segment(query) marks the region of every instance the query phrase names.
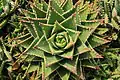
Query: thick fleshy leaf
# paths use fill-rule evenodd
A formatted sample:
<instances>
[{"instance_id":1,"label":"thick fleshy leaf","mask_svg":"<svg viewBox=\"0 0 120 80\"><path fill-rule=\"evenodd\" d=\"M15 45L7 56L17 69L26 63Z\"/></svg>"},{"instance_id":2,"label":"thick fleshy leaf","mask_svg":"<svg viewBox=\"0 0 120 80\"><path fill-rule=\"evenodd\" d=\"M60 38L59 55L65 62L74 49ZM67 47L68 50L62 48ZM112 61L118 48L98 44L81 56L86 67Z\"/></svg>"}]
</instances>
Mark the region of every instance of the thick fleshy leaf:
<instances>
[{"instance_id":1,"label":"thick fleshy leaf","mask_svg":"<svg viewBox=\"0 0 120 80\"><path fill-rule=\"evenodd\" d=\"M92 35L88 40L88 41L93 48L94 48L103 44L110 42L111 41L98 37L99 36Z\"/></svg>"},{"instance_id":2,"label":"thick fleshy leaf","mask_svg":"<svg viewBox=\"0 0 120 80\"><path fill-rule=\"evenodd\" d=\"M83 25L87 27L93 28L97 28L98 26L99 24L100 26L100 21L96 20L90 20L86 21L87 20L83 21L82 20L81 25Z\"/></svg>"},{"instance_id":3,"label":"thick fleshy leaf","mask_svg":"<svg viewBox=\"0 0 120 80\"><path fill-rule=\"evenodd\" d=\"M98 64L97 66L96 63L93 62L95 61L88 59L90 60L83 60L82 62L82 66L85 67L93 69L95 69L99 68Z\"/></svg>"},{"instance_id":4,"label":"thick fleshy leaf","mask_svg":"<svg viewBox=\"0 0 120 80\"><path fill-rule=\"evenodd\" d=\"M60 61L64 59L58 56L56 56L49 54L45 54L44 56L45 64L46 68L47 67L59 62Z\"/></svg>"},{"instance_id":5,"label":"thick fleshy leaf","mask_svg":"<svg viewBox=\"0 0 120 80\"><path fill-rule=\"evenodd\" d=\"M56 21L61 22L65 19L62 15L59 14L56 10L51 7L50 8L48 18L48 19L47 23L50 24L54 24Z\"/></svg>"},{"instance_id":6,"label":"thick fleshy leaf","mask_svg":"<svg viewBox=\"0 0 120 80\"><path fill-rule=\"evenodd\" d=\"M64 50L65 48L65 50L70 48L71 47L75 45L73 44L75 44L70 36L67 38L69 38L69 42L68 43L65 47Z\"/></svg>"},{"instance_id":7,"label":"thick fleshy leaf","mask_svg":"<svg viewBox=\"0 0 120 80\"><path fill-rule=\"evenodd\" d=\"M80 58L80 60L91 59L92 58L90 52L91 51L87 52L83 53L85 54L80 54L79 60Z\"/></svg>"},{"instance_id":8,"label":"thick fleshy leaf","mask_svg":"<svg viewBox=\"0 0 120 80\"><path fill-rule=\"evenodd\" d=\"M104 58L94 50L90 50L92 51L85 52L84 54L80 54L80 58L78 59L83 60L91 59L98 58Z\"/></svg>"},{"instance_id":9,"label":"thick fleshy leaf","mask_svg":"<svg viewBox=\"0 0 120 80\"><path fill-rule=\"evenodd\" d=\"M120 29L120 27L116 21L115 23L115 21L112 17L111 22L114 28L118 29L119 31Z\"/></svg>"},{"instance_id":10,"label":"thick fleshy leaf","mask_svg":"<svg viewBox=\"0 0 120 80\"><path fill-rule=\"evenodd\" d=\"M83 73L84 69L82 66L82 61L80 60L78 60L77 71L78 76L77 74L77 76L73 75L74 77L81 80L85 80L84 71Z\"/></svg>"},{"instance_id":11,"label":"thick fleshy leaf","mask_svg":"<svg viewBox=\"0 0 120 80\"><path fill-rule=\"evenodd\" d=\"M44 52L51 53L51 52L48 42L45 37L46 36L42 36L41 38L34 47L44 51Z\"/></svg>"},{"instance_id":12,"label":"thick fleshy leaf","mask_svg":"<svg viewBox=\"0 0 120 80\"><path fill-rule=\"evenodd\" d=\"M82 30L80 35L79 38L83 43L85 43L92 33L93 31L93 29L90 30L82 28L81 30Z\"/></svg>"},{"instance_id":13,"label":"thick fleshy leaf","mask_svg":"<svg viewBox=\"0 0 120 80\"><path fill-rule=\"evenodd\" d=\"M34 72L32 71L37 71L40 67L39 66L41 65L34 65L32 63L27 71L29 73Z\"/></svg>"},{"instance_id":14,"label":"thick fleshy leaf","mask_svg":"<svg viewBox=\"0 0 120 80\"><path fill-rule=\"evenodd\" d=\"M46 12L45 12L39 8L34 5L31 5L31 6L36 14L36 17L39 18L45 18L46 16Z\"/></svg>"},{"instance_id":15,"label":"thick fleshy leaf","mask_svg":"<svg viewBox=\"0 0 120 80\"><path fill-rule=\"evenodd\" d=\"M28 50L26 54L36 56L42 58L44 58L44 52L38 49L30 48L32 49Z\"/></svg>"},{"instance_id":16,"label":"thick fleshy leaf","mask_svg":"<svg viewBox=\"0 0 120 80\"><path fill-rule=\"evenodd\" d=\"M87 20L88 14L90 13L90 9L87 4L85 7L84 5L84 8L79 11L80 20Z\"/></svg>"},{"instance_id":17,"label":"thick fleshy leaf","mask_svg":"<svg viewBox=\"0 0 120 80\"><path fill-rule=\"evenodd\" d=\"M68 17L73 15L75 13L76 9L77 8L73 8L67 11L62 14L65 18L69 18Z\"/></svg>"},{"instance_id":18,"label":"thick fleshy leaf","mask_svg":"<svg viewBox=\"0 0 120 80\"><path fill-rule=\"evenodd\" d=\"M69 35L72 39L72 40L75 44L80 34L80 32L79 31L75 31L73 30L67 29L67 31Z\"/></svg>"},{"instance_id":19,"label":"thick fleshy leaf","mask_svg":"<svg viewBox=\"0 0 120 80\"><path fill-rule=\"evenodd\" d=\"M89 21L87 22L82 22L82 26L83 25L87 27L90 27L90 31L89 29L82 28L82 29L79 39L80 37L80 39L84 44L86 42L90 35L92 35L92 34L98 26L100 23L95 21L90 21L92 22Z\"/></svg>"},{"instance_id":20,"label":"thick fleshy leaf","mask_svg":"<svg viewBox=\"0 0 120 80\"><path fill-rule=\"evenodd\" d=\"M23 54L25 55L22 55L20 60L23 61L23 60L27 62L29 62L34 61L32 60L36 57L35 56L29 55Z\"/></svg>"},{"instance_id":21,"label":"thick fleshy leaf","mask_svg":"<svg viewBox=\"0 0 120 80\"><path fill-rule=\"evenodd\" d=\"M72 60L68 60L66 59L60 62L59 64L71 72L77 75L77 67L78 57L74 57Z\"/></svg>"},{"instance_id":22,"label":"thick fleshy leaf","mask_svg":"<svg viewBox=\"0 0 120 80\"><path fill-rule=\"evenodd\" d=\"M45 80L48 76L54 72L56 71L54 70L57 70L60 66L58 64L54 64L48 67L45 66L45 63L42 63L42 80Z\"/></svg>"},{"instance_id":23,"label":"thick fleshy leaf","mask_svg":"<svg viewBox=\"0 0 120 80\"><path fill-rule=\"evenodd\" d=\"M57 72L61 79L64 80L68 80L70 76L70 72L64 68L63 67L59 67L61 68L57 69Z\"/></svg>"},{"instance_id":24,"label":"thick fleshy leaf","mask_svg":"<svg viewBox=\"0 0 120 80\"><path fill-rule=\"evenodd\" d=\"M35 14L34 13L27 10L22 9L22 13L24 13L26 17L30 17L35 18Z\"/></svg>"},{"instance_id":25,"label":"thick fleshy leaf","mask_svg":"<svg viewBox=\"0 0 120 80\"><path fill-rule=\"evenodd\" d=\"M39 24L39 21L36 20L32 23L34 23L33 26L34 29L36 34L37 34L37 37L41 38L43 35L43 31Z\"/></svg>"},{"instance_id":26,"label":"thick fleshy leaf","mask_svg":"<svg viewBox=\"0 0 120 80\"><path fill-rule=\"evenodd\" d=\"M71 49L66 50L60 55L58 56L64 57L62 58L73 59L74 50L74 46L70 48Z\"/></svg>"},{"instance_id":27,"label":"thick fleshy leaf","mask_svg":"<svg viewBox=\"0 0 120 80\"><path fill-rule=\"evenodd\" d=\"M58 33L66 30L61 24L56 21L54 25L54 27L52 31L51 35L54 33Z\"/></svg>"},{"instance_id":28,"label":"thick fleshy leaf","mask_svg":"<svg viewBox=\"0 0 120 80\"><path fill-rule=\"evenodd\" d=\"M41 2L43 5L43 10L47 12L48 6L48 4L43 0Z\"/></svg>"},{"instance_id":29,"label":"thick fleshy leaf","mask_svg":"<svg viewBox=\"0 0 120 80\"><path fill-rule=\"evenodd\" d=\"M60 14L63 14L63 11L61 7L59 7L58 3L55 2L57 1L53 1L51 0L50 3L50 4L52 7L53 8Z\"/></svg>"},{"instance_id":30,"label":"thick fleshy leaf","mask_svg":"<svg viewBox=\"0 0 120 80\"><path fill-rule=\"evenodd\" d=\"M37 37L37 34L36 34L34 29L32 25L31 24L31 23L26 22L22 21L22 24L25 25L30 33L34 38Z\"/></svg>"},{"instance_id":31,"label":"thick fleshy leaf","mask_svg":"<svg viewBox=\"0 0 120 80\"><path fill-rule=\"evenodd\" d=\"M97 34L102 35L108 31L110 30L107 28L97 28L96 31Z\"/></svg>"},{"instance_id":32,"label":"thick fleshy leaf","mask_svg":"<svg viewBox=\"0 0 120 80\"><path fill-rule=\"evenodd\" d=\"M39 39L37 38L35 38L32 42L26 49L23 53L25 53L35 46Z\"/></svg>"},{"instance_id":33,"label":"thick fleshy leaf","mask_svg":"<svg viewBox=\"0 0 120 80\"><path fill-rule=\"evenodd\" d=\"M59 6L63 3L60 2L64 0L50 0L53 1L56 3L57 3L58 7Z\"/></svg>"},{"instance_id":34,"label":"thick fleshy leaf","mask_svg":"<svg viewBox=\"0 0 120 80\"><path fill-rule=\"evenodd\" d=\"M89 17L90 20L94 20L97 16L99 12L98 11L98 10L95 11L90 13L90 19Z\"/></svg>"},{"instance_id":35,"label":"thick fleshy leaf","mask_svg":"<svg viewBox=\"0 0 120 80\"><path fill-rule=\"evenodd\" d=\"M19 43L16 45L20 44L25 48L29 47L29 46L32 42L34 39L32 36L28 37L24 37L26 36L19 38L21 40L17 42Z\"/></svg>"},{"instance_id":36,"label":"thick fleshy leaf","mask_svg":"<svg viewBox=\"0 0 120 80\"><path fill-rule=\"evenodd\" d=\"M52 30L54 26L55 25L52 25L40 23L40 27L41 26L44 33L47 38L49 38L51 34Z\"/></svg>"},{"instance_id":37,"label":"thick fleshy leaf","mask_svg":"<svg viewBox=\"0 0 120 80\"><path fill-rule=\"evenodd\" d=\"M63 5L62 7L64 11L67 11L71 9L72 7L73 9L73 4L72 0L66 0Z\"/></svg>"},{"instance_id":38,"label":"thick fleshy leaf","mask_svg":"<svg viewBox=\"0 0 120 80\"><path fill-rule=\"evenodd\" d=\"M86 43L83 43L79 38L77 42L76 41L76 45L77 51L76 49L77 54L74 55L78 55L84 53L88 51L90 51L90 49L84 44Z\"/></svg>"},{"instance_id":39,"label":"thick fleshy leaf","mask_svg":"<svg viewBox=\"0 0 120 80\"><path fill-rule=\"evenodd\" d=\"M87 42L88 46L91 50L90 52L89 52L92 58L104 58L92 48L95 48L91 46L89 42Z\"/></svg>"},{"instance_id":40,"label":"thick fleshy leaf","mask_svg":"<svg viewBox=\"0 0 120 80\"><path fill-rule=\"evenodd\" d=\"M32 22L37 21L41 23L47 23L47 19L45 18L33 18L25 17L20 17L23 19L24 18L25 19L26 18L27 20Z\"/></svg>"},{"instance_id":41,"label":"thick fleshy leaf","mask_svg":"<svg viewBox=\"0 0 120 80\"><path fill-rule=\"evenodd\" d=\"M60 23L64 28L69 29L76 30L76 28L77 28L75 23L74 16L73 15L69 17Z\"/></svg>"},{"instance_id":42,"label":"thick fleshy leaf","mask_svg":"<svg viewBox=\"0 0 120 80\"><path fill-rule=\"evenodd\" d=\"M64 50L63 49L59 49L59 47L55 44L55 40L56 34L53 34L48 40L48 41L50 45L51 53L54 55L62 53Z\"/></svg>"}]
</instances>

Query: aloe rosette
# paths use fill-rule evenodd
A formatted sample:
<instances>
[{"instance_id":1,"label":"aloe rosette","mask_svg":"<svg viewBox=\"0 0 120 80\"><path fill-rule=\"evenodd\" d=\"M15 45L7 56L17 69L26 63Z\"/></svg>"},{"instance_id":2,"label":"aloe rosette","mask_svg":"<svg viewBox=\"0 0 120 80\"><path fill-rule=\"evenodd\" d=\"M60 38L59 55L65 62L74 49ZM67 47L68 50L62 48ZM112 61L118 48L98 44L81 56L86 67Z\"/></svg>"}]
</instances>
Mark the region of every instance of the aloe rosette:
<instances>
[{"instance_id":1,"label":"aloe rosette","mask_svg":"<svg viewBox=\"0 0 120 80\"><path fill-rule=\"evenodd\" d=\"M74 6L72 0L62 0L64 1L56 0L50 0L48 4L44 1L43 0L40 2L30 3L30 10L26 10L22 9L20 11L26 15L19 17L21 22L25 27L24 31L18 39L18 44L22 45L25 49L25 50L20 56L18 59L24 55L28 55L35 56L42 58L40 70L40 74L42 74L42 79L53 79L59 76L62 80L75 79L82 79L84 78L82 72L82 67L86 67L95 68L95 65L90 63L87 59L102 58L94 49L96 47L106 43L109 42L109 41L102 38L94 34L94 32L98 26L100 24L98 20L94 20L97 15L94 10L94 12L90 11L90 6L88 2L84 5L83 6L84 1L80 3L79 0ZM88 15L92 15L89 17L88 19ZM25 61L25 56L24 59Z\"/></svg>"}]
</instances>

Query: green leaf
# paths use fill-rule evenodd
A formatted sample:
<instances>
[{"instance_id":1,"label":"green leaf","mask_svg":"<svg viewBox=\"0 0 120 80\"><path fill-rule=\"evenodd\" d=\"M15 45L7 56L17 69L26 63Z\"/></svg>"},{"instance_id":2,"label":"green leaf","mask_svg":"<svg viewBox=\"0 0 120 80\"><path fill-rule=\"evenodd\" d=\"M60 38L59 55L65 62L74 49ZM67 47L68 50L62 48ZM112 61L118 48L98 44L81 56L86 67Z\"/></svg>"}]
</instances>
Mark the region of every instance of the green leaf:
<instances>
[{"instance_id":1,"label":"green leaf","mask_svg":"<svg viewBox=\"0 0 120 80\"><path fill-rule=\"evenodd\" d=\"M61 22L65 19L62 15L59 14L56 10L51 7L49 11L48 19L47 23L50 24L54 24L56 21Z\"/></svg>"},{"instance_id":2,"label":"green leaf","mask_svg":"<svg viewBox=\"0 0 120 80\"><path fill-rule=\"evenodd\" d=\"M73 4L72 0L65 0L67 1L63 3L65 4L62 5L62 7L64 11L68 11L69 9L73 8Z\"/></svg>"},{"instance_id":3,"label":"green leaf","mask_svg":"<svg viewBox=\"0 0 120 80\"><path fill-rule=\"evenodd\" d=\"M43 0L41 2L42 5L43 3L43 10L47 12L48 8L48 4Z\"/></svg>"},{"instance_id":4,"label":"green leaf","mask_svg":"<svg viewBox=\"0 0 120 80\"><path fill-rule=\"evenodd\" d=\"M57 70L60 66L58 64L54 64L48 67L47 68L43 62L42 67L43 67L42 72L42 79L44 79L44 80L51 74Z\"/></svg>"},{"instance_id":5,"label":"green leaf","mask_svg":"<svg viewBox=\"0 0 120 80\"><path fill-rule=\"evenodd\" d=\"M45 12L39 8L34 5L31 5L36 14L36 17L39 18L45 18L46 16L46 12Z\"/></svg>"},{"instance_id":6,"label":"green leaf","mask_svg":"<svg viewBox=\"0 0 120 80\"><path fill-rule=\"evenodd\" d=\"M78 40L80 33L79 31L75 31L73 30L67 29L68 35L71 37L73 42L76 43L77 39Z\"/></svg>"},{"instance_id":7,"label":"green leaf","mask_svg":"<svg viewBox=\"0 0 120 80\"><path fill-rule=\"evenodd\" d=\"M54 33L58 33L66 30L61 24L56 21L54 25L54 27L52 31L51 35Z\"/></svg>"},{"instance_id":8,"label":"green leaf","mask_svg":"<svg viewBox=\"0 0 120 80\"><path fill-rule=\"evenodd\" d=\"M37 37L37 34L36 34L34 29L32 25L31 24L31 23L26 22L22 21L22 24L25 25L30 33L34 38Z\"/></svg>"},{"instance_id":9,"label":"green leaf","mask_svg":"<svg viewBox=\"0 0 120 80\"><path fill-rule=\"evenodd\" d=\"M45 63L46 68L47 67L59 62L60 61L64 59L58 56L51 55L46 53L44 57Z\"/></svg>"},{"instance_id":10,"label":"green leaf","mask_svg":"<svg viewBox=\"0 0 120 80\"><path fill-rule=\"evenodd\" d=\"M84 53L90 51L90 49L84 44L86 43L83 43L79 38L78 41L76 43L77 51L76 49L77 54L74 55L76 55Z\"/></svg>"},{"instance_id":11,"label":"green leaf","mask_svg":"<svg viewBox=\"0 0 120 80\"><path fill-rule=\"evenodd\" d=\"M77 28L75 23L74 16L71 16L69 17L60 23L64 28L69 29L76 30L76 28Z\"/></svg>"},{"instance_id":12,"label":"green leaf","mask_svg":"<svg viewBox=\"0 0 120 80\"><path fill-rule=\"evenodd\" d=\"M53 1L51 0L50 3L50 4L52 7L53 8L60 14L63 14L63 11L61 7L59 7L58 3L55 2L57 1Z\"/></svg>"},{"instance_id":13,"label":"green leaf","mask_svg":"<svg viewBox=\"0 0 120 80\"><path fill-rule=\"evenodd\" d=\"M99 37L94 35L92 35L88 40L88 41L93 48L95 48L96 47L104 44L110 42L110 41Z\"/></svg>"},{"instance_id":14,"label":"green leaf","mask_svg":"<svg viewBox=\"0 0 120 80\"><path fill-rule=\"evenodd\" d=\"M25 53L35 46L39 39L37 38L35 38L32 42L26 49L23 53Z\"/></svg>"},{"instance_id":15,"label":"green leaf","mask_svg":"<svg viewBox=\"0 0 120 80\"><path fill-rule=\"evenodd\" d=\"M62 80L68 80L70 76L70 72L64 68L60 67L58 70L57 68L57 72Z\"/></svg>"},{"instance_id":16,"label":"green leaf","mask_svg":"<svg viewBox=\"0 0 120 80\"><path fill-rule=\"evenodd\" d=\"M77 67L78 57L74 57L72 60L68 60L66 59L60 62L59 64L74 74L77 75Z\"/></svg>"},{"instance_id":17,"label":"green leaf","mask_svg":"<svg viewBox=\"0 0 120 80\"><path fill-rule=\"evenodd\" d=\"M96 33L102 35L108 31L110 30L107 28L97 28L96 31Z\"/></svg>"},{"instance_id":18,"label":"green leaf","mask_svg":"<svg viewBox=\"0 0 120 80\"><path fill-rule=\"evenodd\" d=\"M115 23L115 21L112 17L111 22L114 28L118 29L119 31L120 29L120 27L116 21Z\"/></svg>"},{"instance_id":19,"label":"green leaf","mask_svg":"<svg viewBox=\"0 0 120 80\"><path fill-rule=\"evenodd\" d=\"M88 19L93 20L97 18L95 17L97 17L99 12L96 10L95 11L90 13L90 18Z\"/></svg>"},{"instance_id":20,"label":"green leaf","mask_svg":"<svg viewBox=\"0 0 120 80\"><path fill-rule=\"evenodd\" d=\"M40 27L41 26L45 36L48 38L51 36L52 28L53 30L54 25L52 25L40 23Z\"/></svg>"},{"instance_id":21,"label":"green leaf","mask_svg":"<svg viewBox=\"0 0 120 80\"><path fill-rule=\"evenodd\" d=\"M81 31L82 29L79 39L80 37L80 39L84 44L90 36L91 34L92 36L92 34L96 29L100 23L97 21L86 21L81 23L83 25L85 25L83 26L90 28L88 29L82 28ZM80 27L80 26L79 25L79 27Z\"/></svg>"},{"instance_id":22,"label":"green leaf","mask_svg":"<svg viewBox=\"0 0 120 80\"><path fill-rule=\"evenodd\" d=\"M84 43L85 43L92 33L93 31L93 29L90 30L82 28L81 35L80 33L79 39Z\"/></svg>"},{"instance_id":23,"label":"green leaf","mask_svg":"<svg viewBox=\"0 0 120 80\"><path fill-rule=\"evenodd\" d=\"M34 47L38 49L42 50L46 52L51 53L51 52L48 42L45 37L44 35L43 35Z\"/></svg>"},{"instance_id":24,"label":"green leaf","mask_svg":"<svg viewBox=\"0 0 120 80\"><path fill-rule=\"evenodd\" d=\"M40 22L36 20L32 23L34 23L33 26L34 29L36 34L37 34L37 37L41 38L43 36L43 32L42 27L41 28L39 22L40 24Z\"/></svg>"},{"instance_id":25,"label":"green leaf","mask_svg":"<svg viewBox=\"0 0 120 80\"><path fill-rule=\"evenodd\" d=\"M27 10L21 9L22 13L27 17L30 17L35 18L35 14L34 13Z\"/></svg>"},{"instance_id":26,"label":"green leaf","mask_svg":"<svg viewBox=\"0 0 120 80\"><path fill-rule=\"evenodd\" d=\"M34 40L32 36L28 37L24 37L26 36L19 38L21 40L17 42L19 43L16 45L21 44L24 48L28 48L29 46L32 42Z\"/></svg>"},{"instance_id":27,"label":"green leaf","mask_svg":"<svg viewBox=\"0 0 120 80\"><path fill-rule=\"evenodd\" d=\"M2 29L6 24L8 20L8 18L4 20L0 23L0 29Z\"/></svg>"},{"instance_id":28,"label":"green leaf","mask_svg":"<svg viewBox=\"0 0 120 80\"><path fill-rule=\"evenodd\" d=\"M39 69L40 67L39 66L41 65L34 65L32 63L27 71L29 73L33 72Z\"/></svg>"},{"instance_id":29,"label":"green leaf","mask_svg":"<svg viewBox=\"0 0 120 80\"><path fill-rule=\"evenodd\" d=\"M38 49L32 48L29 50L28 50L26 54L36 56L42 58L44 58L44 52Z\"/></svg>"},{"instance_id":30,"label":"green leaf","mask_svg":"<svg viewBox=\"0 0 120 80\"><path fill-rule=\"evenodd\" d=\"M48 41L50 45L51 53L54 55L62 53L64 50L58 48L60 47L56 46L55 41L56 34L53 34L48 40Z\"/></svg>"},{"instance_id":31,"label":"green leaf","mask_svg":"<svg viewBox=\"0 0 120 80\"><path fill-rule=\"evenodd\" d=\"M62 14L65 18L69 18L68 17L73 15L75 13L76 9L77 8L73 8L67 11Z\"/></svg>"},{"instance_id":32,"label":"green leaf","mask_svg":"<svg viewBox=\"0 0 120 80\"><path fill-rule=\"evenodd\" d=\"M87 20L88 15L90 12L90 8L88 6L90 5L86 5L84 8L79 11L80 20Z\"/></svg>"},{"instance_id":33,"label":"green leaf","mask_svg":"<svg viewBox=\"0 0 120 80\"><path fill-rule=\"evenodd\" d=\"M64 57L62 58L73 59L74 50L74 46L66 50L61 54L58 56Z\"/></svg>"}]
</instances>

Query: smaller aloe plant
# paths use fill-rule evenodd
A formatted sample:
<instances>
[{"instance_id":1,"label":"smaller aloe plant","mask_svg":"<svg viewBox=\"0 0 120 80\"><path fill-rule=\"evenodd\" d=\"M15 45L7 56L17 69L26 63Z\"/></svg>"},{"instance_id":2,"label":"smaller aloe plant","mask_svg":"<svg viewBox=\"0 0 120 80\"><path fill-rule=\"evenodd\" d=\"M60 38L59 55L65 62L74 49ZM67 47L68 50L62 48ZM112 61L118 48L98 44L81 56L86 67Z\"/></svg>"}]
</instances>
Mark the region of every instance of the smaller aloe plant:
<instances>
[{"instance_id":1,"label":"smaller aloe plant","mask_svg":"<svg viewBox=\"0 0 120 80\"><path fill-rule=\"evenodd\" d=\"M107 0L103 1L100 1L101 7L103 7L101 12L102 12L101 16L102 14L104 19L105 17L105 23L111 23L113 26L114 27L119 30L119 24L118 26L119 22L119 18L120 14L119 16L120 12L119 9L120 9L120 8L119 8L120 4L119 0Z\"/></svg>"},{"instance_id":2,"label":"smaller aloe plant","mask_svg":"<svg viewBox=\"0 0 120 80\"><path fill-rule=\"evenodd\" d=\"M10 15L11 17L13 13L14 13L18 6L18 0L17 0L14 2L11 0L0 0L0 29L3 28L8 21L8 20L10 17Z\"/></svg>"}]
</instances>

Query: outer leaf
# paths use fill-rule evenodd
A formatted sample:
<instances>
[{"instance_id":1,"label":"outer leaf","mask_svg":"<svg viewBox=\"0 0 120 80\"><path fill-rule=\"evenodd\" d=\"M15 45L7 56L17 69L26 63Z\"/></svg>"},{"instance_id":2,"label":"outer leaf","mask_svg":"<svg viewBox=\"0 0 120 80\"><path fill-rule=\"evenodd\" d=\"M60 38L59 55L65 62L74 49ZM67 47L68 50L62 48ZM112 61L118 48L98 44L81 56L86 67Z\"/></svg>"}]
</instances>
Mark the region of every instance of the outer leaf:
<instances>
[{"instance_id":1,"label":"outer leaf","mask_svg":"<svg viewBox=\"0 0 120 80\"><path fill-rule=\"evenodd\" d=\"M60 23L64 28L69 29L76 30L77 27L76 27L74 19L74 16L71 16L69 17Z\"/></svg>"},{"instance_id":2,"label":"outer leaf","mask_svg":"<svg viewBox=\"0 0 120 80\"><path fill-rule=\"evenodd\" d=\"M44 61L45 59L45 66L47 67L59 62L60 61L64 58L61 58L61 57L48 54L45 54Z\"/></svg>"},{"instance_id":3,"label":"outer leaf","mask_svg":"<svg viewBox=\"0 0 120 80\"><path fill-rule=\"evenodd\" d=\"M109 41L102 38L98 37L94 35L92 35L88 40L91 46L94 48L101 45L109 42Z\"/></svg>"},{"instance_id":4,"label":"outer leaf","mask_svg":"<svg viewBox=\"0 0 120 80\"><path fill-rule=\"evenodd\" d=\"M31 6L35 12L36 13L36 17L39 18L45 18L46 16L46 12L45 12L39 8L34 5L31 5Z\"/></svg>"},{"instance_id":5,"label":"outer leaf","mask_svg":"<svg viewBox=\"0 0 120 80\"><path fill-rule=\"evenodd\" d=\"M73 4L72 0L66 0L66 3L65 1L62 7L64 11L67 11L71 9L72 7L73 9Z\"/></svg>"},{"instance_id":6,"label":"outer leaf","mask_svg":"<svg viewBox=\"0 0 120 80\"><path fill-rule=\"evenodd\" d=\"M48 67L45 67L43 63L42 67L43 65L43 72L42 70L43 77L42 75L43 78L42 79L44 80L52 73L59 68L59 65L58 64L54 64Z\"/></svg>"},{"instance_id":7,"label":"outer leaf","mask_svg":"<svg viewBox=\"0 0 120 80\"><path fill-rule=\"evenodd\" d=\"M73 60L65 60L59 63L59 64L71 72L77 75L77 67L78 57L74 57Z\"/></svg>"},{"instance_id":8,"label":"outer leaf","mask_svg":"<svg viewBox=\"0 0 120 80\"><path fill-rule=\"evenodd\" d=\"M64 20L64 17L59 14L56 10L51 7L49 11L50 11L49 14L48 18L48 22L46 23L50 24L54 24L56 20L57 21L60 22Z\"/></svg>"},{"instance_id":9,"label":"outer leaf","mask_svg":"<svg viewBox=\"0 0 120 80\"><path fill-rule=\"evenodd\" d=\"M46 36L42 36L40 40L39 40L35 46L35 48L37 48L44 51L48 53L51 53L51 51L49 47L49 45L45 37Z\"/></svg>"},{"instance_id":10,"label":"outer leaf","mask_svg":"<svg viewBox=\"0 0 120 80\"><path fill-rule=\"evenodd\" d=\"M63 14L63 11L61 7L59 7L58 3L55 3L58 1L53 1L51 0L50 3L50 4L52 7L53 8L60 14Z\"/></svg>"},{"instance_id":11,"label":"outer leaf","mask_svg":"<svg viewBox=\"0 0 120 80\"><path fill-rule=\"evenodd\" d=\"M57 71L59 75L62 80L68 80L70 76L70 72L64 68L60 67Z\"/></svg>"}]
</instances>

